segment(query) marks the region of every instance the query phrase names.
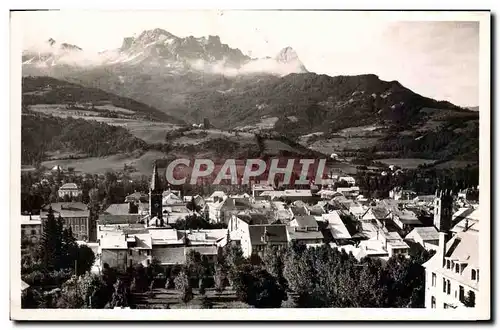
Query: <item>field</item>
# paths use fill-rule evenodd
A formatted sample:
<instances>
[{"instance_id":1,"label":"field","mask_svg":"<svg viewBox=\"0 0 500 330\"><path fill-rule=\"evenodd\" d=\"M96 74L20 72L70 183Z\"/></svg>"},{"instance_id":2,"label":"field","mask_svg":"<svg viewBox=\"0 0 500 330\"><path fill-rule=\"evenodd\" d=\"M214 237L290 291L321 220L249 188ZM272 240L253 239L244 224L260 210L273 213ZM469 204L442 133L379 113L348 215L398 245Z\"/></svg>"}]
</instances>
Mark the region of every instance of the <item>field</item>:
<instances>
[{"instance_id":1,"label":"field","mask_svg":"<svg viewBox=\"0 0 500 330\"><path fill-rule=\"evenodd\" d=\"M183 133L183 135L169 142L175 145L195 145L215 139L229 139L234 142L242 144L251 144L256 143L254 134L245 132L230 132L217 129L194 129L187 132Z\"/></svg>"},{"instance_id":2,"label":"field","mask_svg":"<svg viewBox=\"0 0 500 330\"><path fill-rule=\"evenodd\" d=\"M107 171L122 171L125 164L132 167L137 171L131 174L134 175L149 175L151 172L154 160L166 157L167 154L157 151L149 151L144 153L118 154L105 157L92 157L77 159L63 159L46 161L41 164L44 166L50 168L56 165L62 166L63 168L72 167L78 172L94 174L101 174Z\"/></svg>"},{"instance_id":3,"label":"field","mask_svg":"<svg viewBox=\"0 0 500 330\"><path fill-rule=\"evenodd\" d=\"M130 118L129 116L135 112L111 105L99 106L95 106L95 110L67 109L65 104L38 104L36 105L30 105L29 109L33 111L63 118L71 117L77 119L93 120L115 126L119 126L127 128L132 134L148 143L164 143L166 133L178 127L177 125L169 123ZM119 118L103 117L99 110L103 110L112 111L119 114Z\"/></svg>"},{"instance_id":4,"label":"field","mask_svg":"<svg viewBox=\"0 0 500 330\"><path fill-rule=\"evenodd\" d=\"M434 160L425 159L411 158L391 158L387 159L377 159L377 161L384 163L388 165L394 165L398 166L402 168L411 169L417 168L420 165L432 164L436 161Z\"/></svg>"}]
</instances>

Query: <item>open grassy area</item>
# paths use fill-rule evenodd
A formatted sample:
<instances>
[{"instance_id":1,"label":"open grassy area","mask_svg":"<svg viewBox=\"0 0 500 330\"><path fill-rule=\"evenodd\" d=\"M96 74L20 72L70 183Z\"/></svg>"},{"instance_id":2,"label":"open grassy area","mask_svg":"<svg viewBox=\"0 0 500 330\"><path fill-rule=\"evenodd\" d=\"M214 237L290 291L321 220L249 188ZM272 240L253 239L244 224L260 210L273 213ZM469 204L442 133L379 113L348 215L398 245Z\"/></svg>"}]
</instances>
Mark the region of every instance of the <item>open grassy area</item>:
<instances>
[{"instance_id":1,"label":"open grassy area","mask_svg":"<svg viewBox=\"0 0 500 330\"><path fill-rule=\"evenodd\" d=\"M388 165L394 165L398 166L402 168L412 169L416 168L420 165L428 164L432 164L436 161L434 160L429 159L409 158L391 158L387 159L377 159L377 161L384 163Z\"/></svg>"}]
</instances>

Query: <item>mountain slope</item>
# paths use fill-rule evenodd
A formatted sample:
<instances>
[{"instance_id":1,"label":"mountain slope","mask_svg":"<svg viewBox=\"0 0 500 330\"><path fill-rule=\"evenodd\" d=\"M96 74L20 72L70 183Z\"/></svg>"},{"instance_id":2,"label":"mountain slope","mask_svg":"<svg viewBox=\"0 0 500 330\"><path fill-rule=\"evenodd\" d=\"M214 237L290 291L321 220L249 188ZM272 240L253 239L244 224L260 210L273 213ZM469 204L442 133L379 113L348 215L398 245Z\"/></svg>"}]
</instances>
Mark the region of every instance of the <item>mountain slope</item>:
<instances>
[{"instance_id":1,"label":"mountain slope","mask_svg":"<svg viewBox=\"0 0 500 330\"><path fill-rule=\"evenodd\" d=\"M23 77L22 82L22 104L27 107L39 104L57 104L68 108L97 111L106 109L106 105L111 105L110 109L122 109L134 119L140 119L172 122L173 123L181 123L181 121L158 110L152 107L129 98L118 96L101 90L96 88L90 88L49 77Z\"/></svg>"},{"instance_id":2,"label":"mountain slope","mask_svg":"<svg viewBox=\"0 0 500 330\"><path fill-rule=\"evenodd\" d=\"M92 89L96 88L140 102L158 110L142 111L160 119L160 112L166 115L161 120L173 120L177 118L190 123L199 123L206 119L217 128L259 132L276 132L307 145L323 142L332 146L320 150L326 153L349 152L369 154L375 157L389 156L393 157L414 156L437 159L460 158L477 159L479 119L478 112L470 111L447 102L430 99L413 92L396 81L384 81L372 74L333 77L308 72L298 55L291 47L286 47L274 57L254 59L221 42L218 36L181 38L161 29L146 30L138 36L125 38L120 48L99 54L99 61L90 65L73 65L68 58L86 56L85 50L65 46L65 56L42 61L25 61L22 74L47 75ZM354 131L362 134L352 139ZM71 93L59 96L66 100ZM339 148L338 139L342 140Z\"/></svg>"}]
</instances>

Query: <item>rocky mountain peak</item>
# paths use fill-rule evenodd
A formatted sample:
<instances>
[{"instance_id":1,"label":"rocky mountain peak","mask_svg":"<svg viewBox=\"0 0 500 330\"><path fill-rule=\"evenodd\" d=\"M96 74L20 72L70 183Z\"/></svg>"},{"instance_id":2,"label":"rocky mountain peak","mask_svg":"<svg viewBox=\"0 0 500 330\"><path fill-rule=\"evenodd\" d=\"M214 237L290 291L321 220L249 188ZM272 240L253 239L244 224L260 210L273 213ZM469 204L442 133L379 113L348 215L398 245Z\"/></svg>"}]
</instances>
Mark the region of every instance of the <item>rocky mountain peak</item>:
<instances>
[{"instance_id":1,"label":"rocky mountain peak","mask_svg":"<svg viewBox=\"0 0 500 330\"><path fill-rule=\"evenodd\" d=\"M275 59L279 62L284 63L288 63L299 60L298 56L296 52L292 47L288 46L284 48L277 54L277 55Z\"/></svg>"}]
</instances>

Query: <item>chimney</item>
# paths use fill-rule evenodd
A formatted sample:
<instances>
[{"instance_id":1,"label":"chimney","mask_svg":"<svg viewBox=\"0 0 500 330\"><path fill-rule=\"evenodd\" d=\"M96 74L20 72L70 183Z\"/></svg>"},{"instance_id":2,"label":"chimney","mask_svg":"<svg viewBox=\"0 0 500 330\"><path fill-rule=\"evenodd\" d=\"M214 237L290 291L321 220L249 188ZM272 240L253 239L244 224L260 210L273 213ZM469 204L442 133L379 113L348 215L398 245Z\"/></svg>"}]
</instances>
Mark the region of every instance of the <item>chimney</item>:
<instances>
[{"instance_id":1,"label":"chimney","mask_svg":"<svg viewBox=\"0 0 500 330\"><path fill-rule=\"evenodd\" d=\"M439 240L438 253L441 260L442 267L446 266L445 265L445 260L444 258L446 253L446 249L447 233L443 232L439 232Z\"/></svg>"}]
</instances>

